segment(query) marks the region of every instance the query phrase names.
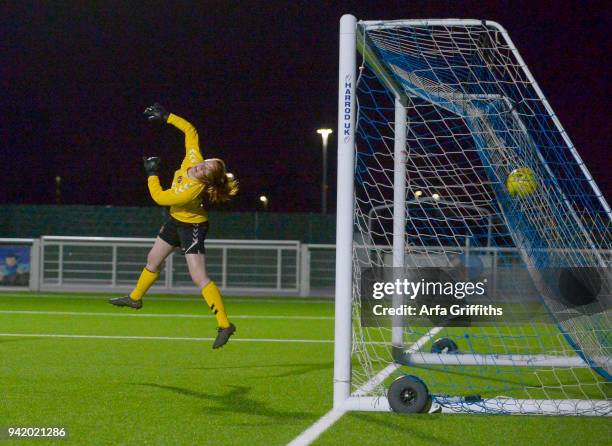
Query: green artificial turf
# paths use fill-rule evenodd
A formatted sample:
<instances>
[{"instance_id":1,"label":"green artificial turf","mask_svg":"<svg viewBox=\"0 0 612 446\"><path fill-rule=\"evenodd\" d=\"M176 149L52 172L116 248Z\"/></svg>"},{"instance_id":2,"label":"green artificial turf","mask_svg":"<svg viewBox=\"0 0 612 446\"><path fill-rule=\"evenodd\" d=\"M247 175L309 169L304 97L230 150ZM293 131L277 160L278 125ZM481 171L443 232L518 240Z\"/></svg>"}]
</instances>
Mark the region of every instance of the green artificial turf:
<instances>
[{"instance_id":1,"label":"green artificial turf","mask_svg":"<svg viewBox=\"0 0 612 446\"><path fill-rule=\"evenodd\" d=\"M607 417L570 417L490 415L436 414L423 414L407 415L390 413L348 413L333 428L323 433L314 445L321 446L346 444L355 445L409 445L454 446L459 445L480 446L502 445L515 446L561 446L565 445L582 446L598 446L609 445L612 434L612 421Z\"/></svg>"},{"instance_id":2,"label":"green artificial turf","mask_svg":"<svg viewBox=\"0 0 612 446\"><path fill-rule=\"evenodd\" d=\"M148 297L141 311L111 307L102 294L47 295L7 293L0 295L0 371L0 426L65 426L69 436L61 440L0 440L0 444L119 445L285 445L328 411L332 404L333 344L333 302L321 300L258 298L226 298L226 307L239 331L225 348L215 351L211 349L216 323L201 299L174 296ZM573 444L603 445L612 433L609 418L518 417L432 414L408 416L385 413L350 413L322 435L315 444L377 445L388 440L394 444ZM37 337L44 334L68 337ZM443 372L435 371L437 377L442 380ZM476 379L468 376L466 383Z\"/></svg>"}]
</instances>

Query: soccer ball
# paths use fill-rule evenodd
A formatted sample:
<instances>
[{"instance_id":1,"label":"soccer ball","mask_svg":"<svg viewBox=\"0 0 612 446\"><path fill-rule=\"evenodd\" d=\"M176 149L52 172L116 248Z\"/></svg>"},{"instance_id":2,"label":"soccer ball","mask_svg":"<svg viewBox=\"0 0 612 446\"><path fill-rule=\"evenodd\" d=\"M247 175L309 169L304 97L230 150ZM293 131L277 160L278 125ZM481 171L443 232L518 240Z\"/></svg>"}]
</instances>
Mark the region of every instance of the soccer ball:
<instances>
[{"instance_id":1,"label":"soccer ball","mask_svg":"<svg viewBox=\"0 0 612 446\"><path fill-rule=\"evenodd\" d=\"M506 184L509 194L513 197L523 197L531 194L537 189L537 183L535 175L532 169L525 167L521 168L518 168L512 171L508 177Z\"/></svg>"}]
</instances>

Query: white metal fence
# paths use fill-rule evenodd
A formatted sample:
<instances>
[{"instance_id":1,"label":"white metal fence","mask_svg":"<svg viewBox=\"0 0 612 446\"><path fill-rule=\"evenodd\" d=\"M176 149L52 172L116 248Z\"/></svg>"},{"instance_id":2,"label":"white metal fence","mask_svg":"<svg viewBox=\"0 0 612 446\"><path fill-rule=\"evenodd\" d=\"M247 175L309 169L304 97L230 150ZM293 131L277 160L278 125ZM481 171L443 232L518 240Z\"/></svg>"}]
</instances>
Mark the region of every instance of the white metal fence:
<instances>
[{"instance_id":1,"label":"white metal fence","mask_svg":"<svg viewBox=\"0 0 612 446\"><path fill-rule=\"evenodd\" d=\"M155 239L142 238L71 237L45 236L39 239L0 239L0 290L13 290L103 292L127 292L132 289L146 262L146 256ZM335 275L335 244L304 244L297 241L243 240L207 240L206 247L207 271L223 292L238 295L270 295L330 297L334 295ZM522 261L516 248L470 248L467 243L464 249L480 259L484 267L491 268L492 292L504 292L503 285L516 284L517 281L507 280L508 276L527 272L509 267ZM176 252L168 257L158 280L150 292L164 293L195 293L183 255ZM406 261L408 266L417 266L423 262L428 265L435 256L435 249L412 247ZM373 245L359 245L358 255L368 256ZM612 264L612 251L599 251L606 264ZM384 258L385 265L391 265L391 259Z\"/></svg>"},{"instance_id":2,"label":"white metal fence","mask_svg":"<svg viewBox=\"0 0 612 446\"><path fill-rule=\"evenodd\" d=\"M40 291L103 291L119 292L131 290L146 262L146 256L155 239L142 238L77 237L44 236L39 239L0 239L0 249L24 252L24 248L29 247L29 259L22 267L29 275L27 282L4 284L0 289L28 289ZM332 296L334 287L334 267L335 245L321 245L303 244L297 241L207 240L206 247L207 251L206 260L208 273L224 292L233 294L315 296ZM183 256L175 253L168 257L152 292L195 292Z\"/></svg>"}]
</instances>

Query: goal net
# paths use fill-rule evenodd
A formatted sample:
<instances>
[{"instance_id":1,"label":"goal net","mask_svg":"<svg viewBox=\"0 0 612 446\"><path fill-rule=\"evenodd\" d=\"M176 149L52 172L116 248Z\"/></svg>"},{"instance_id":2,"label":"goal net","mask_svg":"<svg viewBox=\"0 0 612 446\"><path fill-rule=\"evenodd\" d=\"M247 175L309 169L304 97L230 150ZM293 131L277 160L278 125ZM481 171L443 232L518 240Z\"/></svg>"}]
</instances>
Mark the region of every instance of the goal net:
<instances>
[{"instance_id":1,"label":"goal net","mask_svg":"<svg viewBox=\"0 0 612 446\"><path fill-rule=\"evenodd\" d=\"M612 212L505 30L494 22L474 20L427 20L358 22L351 16L344 16L341 23L339 110L338 238L337 243L335 404L351 409L387 410L394 397L401 410L412 411L420 389L425 387L430 399L416 411L439 410L457 412L611 415L611 322ZM427 317L418 319L391 313L372 318L372 276L386 284L409 278L424 281L422 273L460 271L464 279L487 284L486 296L458 301L462 306L502 308L503 318L481 318L467 310L458 317ZM415 304L397 287L380 302L394 308ZM416 390L394 390L393 383L401 376L417 383ZM440 302L427 300L428 307Z\"/></svg>"}]
</instances>

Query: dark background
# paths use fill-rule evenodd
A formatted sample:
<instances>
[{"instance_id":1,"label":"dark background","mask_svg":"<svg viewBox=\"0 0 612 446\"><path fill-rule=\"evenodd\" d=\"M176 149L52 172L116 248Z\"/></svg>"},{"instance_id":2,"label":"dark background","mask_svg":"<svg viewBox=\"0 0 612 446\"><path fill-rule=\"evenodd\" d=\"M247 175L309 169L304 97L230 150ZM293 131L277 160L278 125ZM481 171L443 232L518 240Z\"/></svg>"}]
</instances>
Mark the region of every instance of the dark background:
<instances>
[{"instance_id":1,"label":"dark background","mask_svg":"<svg viewBox=\"0 0 612 446\"><path fill-rule=\"evenodd\" d=\"M157 100L198 127L203 155L223 158L242 183L242 193L227 209L251 212L258 207L261 193L270 197L270 211L315 212L320 209L321 139L315 130L322 126L336 128L338 20L347 11L362 19L443 18L474 18L500 21L510 35L608 200L612 194L608 117L610 61L610 13L604 2L564 1L549 2L527 1L496 2L386 1L330 2L322 1L223 1L2 2L0 9L1 56L0 203L55 203L55 175L62 176L62 203L70 204L152 205L141 170L142 154L160 154L165 161L162 183L168 184L183 155L182 134L177 129L149 125L142 117L143 108ZM331 135L329 156L330 210L335 209L335 135Z\"/></svg>"}]
</instances>

